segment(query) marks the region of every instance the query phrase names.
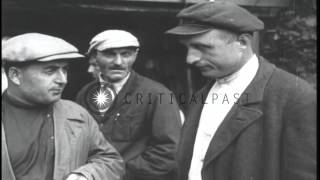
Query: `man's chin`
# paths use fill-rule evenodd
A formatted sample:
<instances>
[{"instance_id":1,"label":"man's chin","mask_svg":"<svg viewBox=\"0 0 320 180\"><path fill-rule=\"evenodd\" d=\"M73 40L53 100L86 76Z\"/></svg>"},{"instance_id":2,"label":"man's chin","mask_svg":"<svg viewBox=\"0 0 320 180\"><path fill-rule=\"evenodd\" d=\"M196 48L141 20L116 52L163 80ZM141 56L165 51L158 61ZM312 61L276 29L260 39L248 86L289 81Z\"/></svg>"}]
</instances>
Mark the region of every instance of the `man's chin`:
<instances>
[{"instance_id":1,"label":"man's chin","mask_svg":"<svg viewBox=\"0 0 320 180\"><path fill-rule=\"evenodd\" d=\"M113 82L111 83L117 82L123 80L126 76L128 74L124 73L116 73L112 74L112 75L108 77L108 81Z\"/></svg>"},{"instance_id":2,"label":"man's chin","mask_svg":"<svg viewBox=\"0 0 320 180\"><path fill-rule=\"evenodd\" d=\"M39 100L34 102L34 104L39 105L44 105L45 106L53 104L61 99L60 97L58 98L52 98L44 100Z\"/></svg>"},{"instance_id":3,"label":"man's chin","mask_svg":"<svg viewBox=\"0 0 320 180\"><path fill-rule=\"evenodd\" d=\"M61 99L61 95L58 95L53 97L49 100L48 101L49 105L50 103L54 103L60 100Z\"/></svg>"},{"instance_id":4,"label":"man's chin","mask_svg":"<svg viewBox=\"0 0 320 180\"><path fill-rule=\"evenodd\" d=\"M209 71L201 71L202 76L203 76L207 78L217 78L217 74L213 73Z\"/></svg>"},{"instance_id":5,"label":"man's chin","mask_svg":"<svg viewBox=\"0 0 320 180\"><path fill-rule=\"evenodd\" d=\"M111 83L115 83L120 81L124 79L124 77L120 76L122 77L114 77L109 79L109 80Z\"/></svg>"}]
</instances>

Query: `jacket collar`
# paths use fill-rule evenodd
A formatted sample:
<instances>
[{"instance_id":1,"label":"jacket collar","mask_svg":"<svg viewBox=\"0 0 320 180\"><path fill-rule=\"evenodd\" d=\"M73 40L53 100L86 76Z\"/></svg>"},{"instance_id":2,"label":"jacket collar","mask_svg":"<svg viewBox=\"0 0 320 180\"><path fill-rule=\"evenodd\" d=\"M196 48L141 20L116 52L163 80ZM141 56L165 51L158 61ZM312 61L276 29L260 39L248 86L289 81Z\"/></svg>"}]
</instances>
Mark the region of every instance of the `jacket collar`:
<instances>
[{"instance_id":1,"label":"jacket collar","mask_svg":"<svg viewBox=\"0 0 320 180\"><path fill-rule=\"evenodd\" d=\"M126 99L128 95L128 93L134 92L134 91L138 85L138 81L139 75L133 70L132 70L129 77L127 81L117 95L116 99L115 99L113 107L108 110L107 113L108 114L117 110L122 104L126 103Z\"/></svg>"},{"instance_id":2,"label":"jacket collar","mask_svg":"<svg viewBox=\"0 0 320 180\"><path fill-rule=\"evenodd\" d=\"M258 57L259 61L259 68L255 77L240 97L238 103L234 105L223 121L221 125L220 125L211 141L206 154L203 166L203 170L241 133L244 129L260 117L262 116L261 103L263 99L265 87L269 80L275 68L275 66L269 63L261 57ZM179 154L183 171L186 171L181 175L187 176L188 170L190 166L193 151L193 147L200 117L203 106L203 103L199 103L192 106L187 116L186 122L183 127L183 133L181 138L180 147L184 148L180 150L181 154ZM200 90L197 96L206 96L214 83L212 80L210 83Z\"/></svg>"},{"instance_id":3,"label":"jacket collar","mask_svg":"<svg viewBox=\"0 0 320 180\"><path fill-rule=\"evenodd\" d=\"M55 125L62 124L62 122L58 122L58 121L63 120L73 120L81 122L85 122L84 118L80 115L82 114L76 111L72 111L72 108L68 108L68 103L62 104L63 103L67 101L63 100L58 100L53 106L53 113Z\"/></svg>"},{"instance_id":4,"label":"jacket collar","mask_svg":"<svg viewBox=\"0 0 320 180\"><path fill-rule=\"evenodd\" d=\"M244 129L258 119L263 115L261 108L261 103L263 99L265 87L269 80L275 68L275 66L269 63L261 57L259 57L259 68L257 73L255 77L240 97L238 103L234 105L221 124L217 130L214 136L211 141L207 152L204 160L203 169L219 155Z\"/></svg>"}]
</instances>

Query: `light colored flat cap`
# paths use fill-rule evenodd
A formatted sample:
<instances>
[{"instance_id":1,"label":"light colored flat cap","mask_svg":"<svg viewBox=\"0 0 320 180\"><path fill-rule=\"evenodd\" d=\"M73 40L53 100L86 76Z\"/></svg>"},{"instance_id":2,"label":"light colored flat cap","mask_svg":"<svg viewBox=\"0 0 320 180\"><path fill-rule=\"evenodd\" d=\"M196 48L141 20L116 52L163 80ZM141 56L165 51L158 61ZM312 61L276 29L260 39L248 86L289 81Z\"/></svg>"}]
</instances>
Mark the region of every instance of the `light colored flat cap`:
<instances>
[{"instance_id":1,"label":"light colored flat cap","mask_svg":"<svg viewBox=\"0 0 320 180\"><path fill-rule=\"evenodd\" d=\"M78 49L69 43L64 40L60 38L38 33L27 33L21 35L15 36L9 39L3 44L2 49L2 60L10 62L19 62L38 61L43 62L56 60L63 59L68 59L83 58L84 56L79 53Z\"/></svg>"},{"instance_id":2,"label":"light colored flat cap","mask_svg":"<svg viewBox=\"0 0 320 180\"><path fill-rule=\"evenodd\" d=\"M87 54L88 54L94 49L101 51L108 49L126 47L139 47L139 43L136 37L130 33L126 31L122 30L107 30L100 33L93 37L89 44L90 46L87 52Z\"/></svg>"}]
</instances>

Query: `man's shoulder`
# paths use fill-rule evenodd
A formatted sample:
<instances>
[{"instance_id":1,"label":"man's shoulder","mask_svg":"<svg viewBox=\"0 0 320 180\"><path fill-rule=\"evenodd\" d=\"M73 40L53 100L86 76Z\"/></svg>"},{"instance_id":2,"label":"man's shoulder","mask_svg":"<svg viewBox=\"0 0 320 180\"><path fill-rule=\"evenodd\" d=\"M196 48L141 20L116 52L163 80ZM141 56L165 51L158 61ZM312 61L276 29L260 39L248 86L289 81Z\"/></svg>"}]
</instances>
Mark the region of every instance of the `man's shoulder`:
<instances>
[{"instance_id":1,"label":"man's shoulder","mask_svg":"<svg viewBox=\"0 0 320 180\"><path fill-rule=\"evenodd\" d=\"M137 83L139 87L144 89L145 90L153 92L169 92L170 90L162 84L161 83L147 77L139 74L137 74Z\"/></svg>"},{"instance_id":2,"label":"man's shoulder","mask_svg":"<svg viewBox=\"0 0 320 180\"><path fill-rule=\"evenodd\" d=\"M303 99L310 99L314 98L315 94L315 89L305 80L297 76L278 67L266 61L262 63L262 67L271 69L269 67L273 66L272 71L266 73L271 73L270 78L268 78L265 86L260 88L264 88L264 94L267 96L276 96L280 98L281 99L289 99L295 101L303 101ZM266 74L262 74L263 77Z\"/></svg>"},{"instance_id":3,"label":"man's shoulder","mask_svg":"<svg viewBox=\"0 0 320 180\"><path fill-rule=\"evenodd\" d=\"M274 72L270 79L269 85L275 86L281 89L283 89L287 91L292 91L298 93L311 93L315 90L310 83L296 75L295 75L280 68L276 67Z\"/></svg>"},{"instance_id":4,"label":"man's shoulder","mask_svg":"<svg viewBox=\"0 0 320 180\"><path fill-rule=\"evenodd\" d=\"M56 102L55 106L63 107L64 108L69 111L71 110L86 111L82 106L73 101L65 99L61 99L57 102Z\"/></svg>"},{"instance_id":5,"label":"man's shoulder","mask_svg":"<svg viewBox=\"0 0 320 180\"><path fill-rule=\"evenodd\" d=\"M61 99L55 103L55 110L59 111L59 113L65 113L65 116L77 116L81 117L88 116L89 112L88 114L87 110L80 105L72 101L64 99ZM60 111L64 111L65 112L60 112Z\"/></svg>"}]
</instances>

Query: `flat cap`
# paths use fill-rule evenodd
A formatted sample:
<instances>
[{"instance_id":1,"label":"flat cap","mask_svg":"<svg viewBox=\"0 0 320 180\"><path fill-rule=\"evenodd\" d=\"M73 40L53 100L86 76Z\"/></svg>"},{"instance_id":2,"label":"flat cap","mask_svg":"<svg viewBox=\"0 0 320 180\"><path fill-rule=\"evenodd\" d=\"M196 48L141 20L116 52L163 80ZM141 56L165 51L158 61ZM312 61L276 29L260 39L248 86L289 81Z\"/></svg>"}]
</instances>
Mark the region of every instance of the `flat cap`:
<instances>
[{"instance_id":1,"label":"flat cap","mask_svg":"<svg viewBox=\"0 0 320 180\"><path fill-rule=\"evenodd\" d=\"M264 23L255 16L245 9L233 3L224 1L215 1L213 2L207 2L195 4L180 11L177 15L178 18L182 20L182 23L176 27L166 31L166 34L179 35L192 35L206 32L212 29L216 28L229 30L235 32L252 32L264 29Z\"/></svg>"},{"instance_id":2,"label":"flat cap","mask_svg":"<svg viewBox=\"0 0 320 180\"><path fill-rule=\"evenodd\" d=\"M101 51L108 49L114 48L129 47L139 47L139 43L136 37L130 33L126 31L122 30L107 30L100 33L93 37L89 44L90 45L88 50L87 53L88 54L94 49Z\"/></svg>"},{"instance_id":3,"label":"flat cap","mask_svg":"<svg viewBox=\"0 0 320 180\"><path fill-rule=\"evenodd\" d=\"M72 59L85 57L79 53L77 48L72 45L64 40L59 38L43 34L37 33L27 33L21 35L15 36L9 39L2 44L2 60L9 62L21 62L38 61L43 62L56 60L61 59Z\"/></svg>"}]
</instances>

